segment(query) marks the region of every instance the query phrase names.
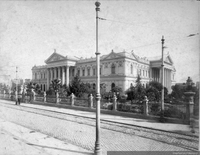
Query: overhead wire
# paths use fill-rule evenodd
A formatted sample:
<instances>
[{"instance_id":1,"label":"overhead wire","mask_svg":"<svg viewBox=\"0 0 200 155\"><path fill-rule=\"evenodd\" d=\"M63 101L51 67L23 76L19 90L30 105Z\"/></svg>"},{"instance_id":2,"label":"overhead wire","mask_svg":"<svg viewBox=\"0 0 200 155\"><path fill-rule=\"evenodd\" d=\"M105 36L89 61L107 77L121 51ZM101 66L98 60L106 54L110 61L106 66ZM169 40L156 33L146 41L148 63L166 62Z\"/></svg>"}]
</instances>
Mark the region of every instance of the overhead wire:
<instances>
[{"instance_id":1,"label":"overhead wire","mask_svg":"<svg viewBox=\"0 0 200 155\"><path fill-rule=\"evenodd\" d=\"M199 35L199 33L193 33L195 34L191 34L187 36L174 38L172 39L165 39L166 43L167 42L179 39L180 40L185 39L189 37L193 37L194 36ZM134 23L130 23L114 20L108 19L100 17L98 17L100 20L105 21L117 22L118 23L128 25L134 25L135 27L135 24ZM161 44L161 42L155 42L145 45L143 45L135 47L132 47L132 49L140 48L148 46L156 45L157 44ZM144 25L139 25L142 26L146 26ZM182 33L178 33L176 34L180 34Z\"/></svg>"}]
</instances>

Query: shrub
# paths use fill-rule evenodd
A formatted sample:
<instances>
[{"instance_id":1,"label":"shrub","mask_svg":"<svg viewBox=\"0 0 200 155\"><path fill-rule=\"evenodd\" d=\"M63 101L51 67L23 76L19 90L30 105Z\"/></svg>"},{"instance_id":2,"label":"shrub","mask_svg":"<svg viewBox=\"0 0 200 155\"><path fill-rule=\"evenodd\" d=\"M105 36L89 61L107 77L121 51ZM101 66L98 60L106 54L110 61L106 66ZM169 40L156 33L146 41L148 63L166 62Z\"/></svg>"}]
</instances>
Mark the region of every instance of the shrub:
<instances>
[{"instance_id":1,"label":"shrub","mask_svg":"<svg viewBox=\"0 0 200 155\"><path fill-rule=\"evenodd\" d=\"M154 115L159 115L160 110L160 106L159 103L152 103L150 107L150 113Z\"/></svg>"}]
</instances>

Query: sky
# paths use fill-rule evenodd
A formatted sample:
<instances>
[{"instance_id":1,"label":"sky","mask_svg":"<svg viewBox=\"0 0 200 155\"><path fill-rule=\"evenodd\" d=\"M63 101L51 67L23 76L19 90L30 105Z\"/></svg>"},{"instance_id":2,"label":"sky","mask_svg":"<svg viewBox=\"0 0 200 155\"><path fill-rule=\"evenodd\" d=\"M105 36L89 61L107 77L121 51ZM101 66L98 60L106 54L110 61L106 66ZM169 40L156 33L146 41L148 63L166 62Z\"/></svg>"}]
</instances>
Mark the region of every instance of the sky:
<instances>
[{"instance_id":1,"label":"sky","mask_svg":"<svg viewBox=\"0 0 200 155\"><path fill-rule=\"evenodd\" d=\"M96 33L96 20L95 1L91 0L59 1L60 0L42 1L19 1L0 1L0 81L12 79L16 78L16 66L18 67L17 72L18 78L28 79L32 78L31 68L35 65L45 65L45 60L53 53L55 48L57 53L64 55L75 56L85 58L95 57ZM199 3L193 0L183 1L164 1L154 0L132 1L112 0L112 1L98 0L101 4L100 8L99 17L107 20L99 20L98 28L99 32L99 52L103 55L108 54L112 51L119 52L125 51L129 52L133 51L136 55L143 57L161 56L161 39L163 35L165 39L164 47L165 46L164 54L169 53L174 63L176 70L176 82L185 82L188 76L192 77L194 82L199 81L199 23L200 19L199 15ZM191 34L198 34L191 37L186 37Z\"/></svg>"}]
</instances>

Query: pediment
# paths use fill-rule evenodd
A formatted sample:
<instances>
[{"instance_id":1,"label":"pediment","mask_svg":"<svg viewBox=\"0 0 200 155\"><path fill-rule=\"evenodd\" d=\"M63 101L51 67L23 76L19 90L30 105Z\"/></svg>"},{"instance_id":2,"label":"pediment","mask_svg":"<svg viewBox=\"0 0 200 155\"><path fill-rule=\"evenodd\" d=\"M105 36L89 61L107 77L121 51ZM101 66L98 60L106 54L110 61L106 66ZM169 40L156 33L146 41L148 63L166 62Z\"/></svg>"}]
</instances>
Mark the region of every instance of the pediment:
<instances>
[{"instance_id":1,"label":"pediment","mask_svg":"<svg viewBox=\"0 0 200 155\"><path fill-rule=\"evenodd\" d=\"M105 57L104 60L109 59L115 59L121 57L121 56L116 53L112 51L112 52Z\"/></svg>"},{"instance_id":2,"label":"pediment","mask_svg":"<svg viewBox=\"0 0 200 155\"><path fill-rule=\"evenodd\" d=\"M48 64L48 63L55 62L62 60L63 60L67 59L63 56L57 53L54 53L44 62Z\"/></svg>"},{"instance_id":3,"label":"pediment","mask_svg":"<svg viewBox=\"0 0 200 155\"><path fill-rule=\"evenodd\" d=\"M130 55L132 59L138 60L138 57L132 52Z\"/></svg>"}]
</instances>

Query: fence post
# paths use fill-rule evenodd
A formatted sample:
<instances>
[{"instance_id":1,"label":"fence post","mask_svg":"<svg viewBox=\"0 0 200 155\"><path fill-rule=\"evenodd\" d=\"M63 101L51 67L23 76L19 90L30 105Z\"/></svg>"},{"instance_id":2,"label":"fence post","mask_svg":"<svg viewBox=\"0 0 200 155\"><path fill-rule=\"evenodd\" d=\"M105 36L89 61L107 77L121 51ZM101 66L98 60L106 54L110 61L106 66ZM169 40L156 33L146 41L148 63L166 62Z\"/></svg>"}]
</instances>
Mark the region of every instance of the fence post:
<instances>
[{"instance_id":1,"label":"fence post","mask_svg":"<svg viewBox=\"0 0 200 155\"><path fill-rule=\"evenodd\" d=\"M3 92L3 98L5 98L5 89Z\"/></svg>"},{"instance_id":2,"label":"fence post","mask_svg":"<svg viewBox=\"0 0 200 155\"><path fill-rule=\"evenodd\" d=\"M60 93L56 92L56 104L60 103L59 102L59 94Z\"/></svg>"},{"instance_id":3,"label":"fence post","mask_svg":"<svg viewBox=\"0 0 200 155\"><path fill-rule=\"evenodd\" d=\"M116 111L117 109L117 101L116 103L117 99L115 92L113 94L113 111Z\"/></svg>"},{"instance_id":4,"label":"fence post","mask_svg":"<svg viewBox=\"0 0 200 155\"><path fill-rule=\"evenodd\" d=\"M189 124L192 125L191 123L193 122L192 118L193 120L194 107L194 103L193 99L195 94L195 92L185 92L184 94L186 98L187 103L186 104L186 118Z\"/></svg>"},{"instance_id":5,"label":"fence post","mask_svg":"<svg viewBox=\"0 0 200 155\"><path fill-rule=\"evenodd\" d=\"M8 94L9 92L9 99L11 99L11 92L9 90Z\"/></svg>"},{"instance_id":6,"label":"fence post","mask_svg":"<svg viewBox=\"0 0 200 155\"><path fill-rule=\"evenodd\" d=\"M32 89L33 101L35 101L35 93L33 89Z\"/></svg>"},{"instance_id":7,"label":"fence post","mask_svg":"<svg viewBox=\"0 0 200 155\"><path fill-rule=\"evenodd\" d=\"M143 114L147 116L148 114L148 100L147 96L145 96L143 102Z\"/></svg>"},{"instance_id":8,"label":"fence post","mask_svg":"<svg viewBox=\"0 0 200 155\"><path fill-rule=\"evenodd\" d=\"M92 108L93 108L93 96L94 95L90 94L89 99L89 107Z\"/></svg>"},{"instance_id":9,"label":"fence post","mask_svg":"<svg viewBox=\"0 0 200 155\"><path fill-rule=\"evenodd\" d=\"M46 92L44 90L43 102L46 102Z\"/></svg>"},{"instance_id":10,"label":"fence post","mask_svg":"<svg viewBox=\"0 0 200 155\"><path fill-rule=\"evenodd\" d=\"M74 99L75 97L73 93L72 93L70 97L71 106L74 106Z\"/></svg>"}]
</instances>

